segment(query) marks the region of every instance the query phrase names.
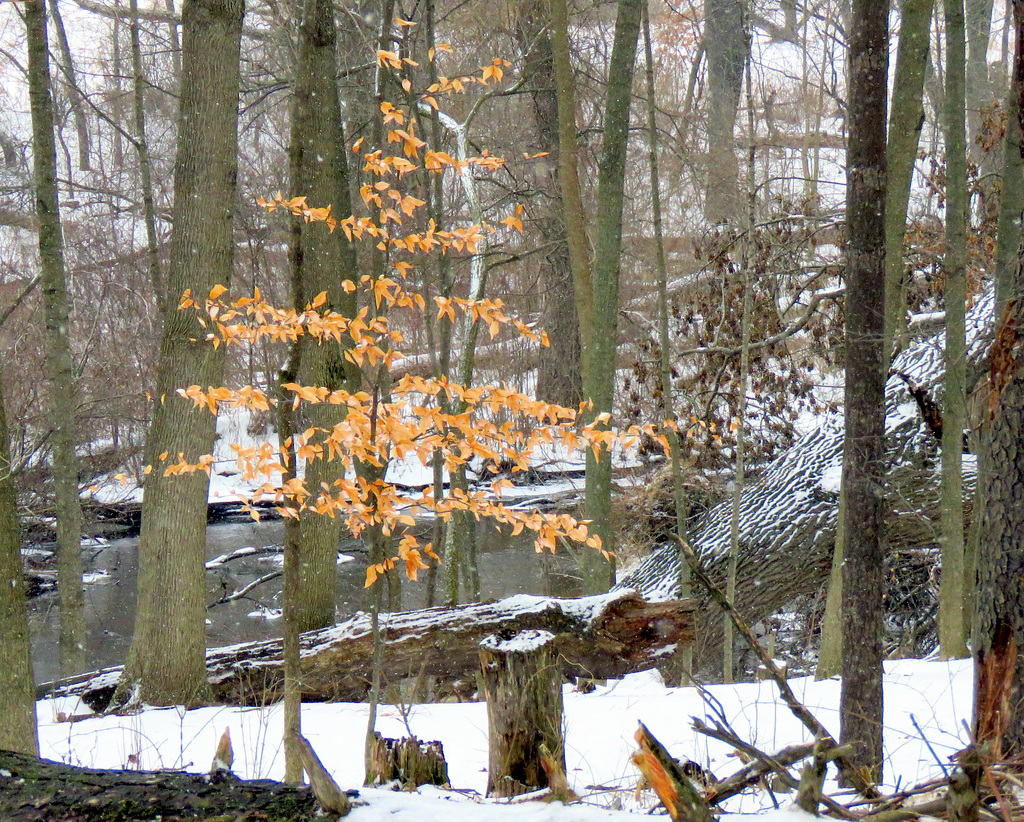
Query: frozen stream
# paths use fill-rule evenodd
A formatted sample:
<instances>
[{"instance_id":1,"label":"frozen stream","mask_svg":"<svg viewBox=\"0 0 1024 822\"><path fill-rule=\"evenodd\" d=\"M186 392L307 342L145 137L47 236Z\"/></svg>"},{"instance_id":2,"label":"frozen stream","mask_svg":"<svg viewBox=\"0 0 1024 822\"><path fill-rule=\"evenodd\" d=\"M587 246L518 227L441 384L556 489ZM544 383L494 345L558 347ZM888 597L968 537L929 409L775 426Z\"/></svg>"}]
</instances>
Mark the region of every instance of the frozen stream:
<instances>
[{"instance_id":1,"label":"frozen stream","mask_svg":"<svg viewBox=\"0 0 1024 822\"><path fill-rule=\"evenodd\" d=\"M138 538L112 539L107 545L83 550L87 574L97 574L84 588L87 629L86 663L90 670L123 663L130 643L135 609ZM565 555L538 555L527 538L507 538L488 523L478 524L478 558L483 599L494 599L520 592L571 597L580 594L575 560ZM208 611L208 647L214 647L243 641L280 636L280 578L255 588L247 598L212 607ZM34 671L38 683L59 677L57 649L57 595L50 593L29 601ZM282 543L283 523L279 521L213 524L207 530L208 559L248 546L261 547ZM359 542L347 541L341 544L342 555L352 558L338 563L337 610L340 619L366 606L365 577L366 555ZM239 558L207 572L209 603L280 567L279 558L272 555ZM421 573L420 582L403 581L403 610L424 607L426 573Z\"/></svg>"}]
</instances>

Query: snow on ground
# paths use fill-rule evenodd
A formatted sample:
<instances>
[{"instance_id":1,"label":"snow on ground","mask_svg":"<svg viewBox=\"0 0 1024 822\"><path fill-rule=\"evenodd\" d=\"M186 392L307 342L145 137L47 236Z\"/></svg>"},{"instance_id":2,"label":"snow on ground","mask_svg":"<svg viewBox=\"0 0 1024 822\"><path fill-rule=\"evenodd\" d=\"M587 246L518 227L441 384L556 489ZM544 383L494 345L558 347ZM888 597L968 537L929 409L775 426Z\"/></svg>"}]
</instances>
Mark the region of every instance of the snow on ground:
<instances>
[{"instance_id":1,"label":"snow on ground","mask_svg":"<svg viewBox=\"0 0 1024 822\"><path fill-rule=\"evenodd\" d=\"M360 797L370 803L351 814L353 822L584 822L633 819L658 803L649 790L636 794L637 774L628 757L637 748L632 738L639 720L680 759L693 759L722 779L741 766L727 747L690 729L690 718L724 716L740 736L768 753L809 739L809 734L778 699L774 683L716 685L705 688L666 688L655 671L611 681L588 695L565 688L566 758L569 783L584 801L576 805L492 802L480 798L486 787L487 717L484 702L382 707L376 729L387 737L408 735L407 727L421 739L442 741L454 792L428 788L412 794L360 789ZM73 713L81 707L61 700L38 702L41 753L44 757L87 767L183 768L201 773L209 769L220 734L229 727L235 752L234 773L245 778L282 778L281 706L258 708L151 709L135 716L92 718L72 723L58 721L58 712ZM941 776L941 769L924 741L925 736L939 757L947 758L966 744L962 720L970 720L972 675L969 661L935 662L909 660L886 663L885 764L887 785L907 785ZM342 788L359 787L363 773L362 755L367 713L364 704L324 703L303 706L303 732ZM793 690L827 727L838 734L839 680L792 679ZM759 788L731 801L725 819L734 822L747 814L758 814L759 822L796 822L807 815L787 810L791 797L778 795L779 810L774 810L771 796Z\"/></svg>"}]
</instances>

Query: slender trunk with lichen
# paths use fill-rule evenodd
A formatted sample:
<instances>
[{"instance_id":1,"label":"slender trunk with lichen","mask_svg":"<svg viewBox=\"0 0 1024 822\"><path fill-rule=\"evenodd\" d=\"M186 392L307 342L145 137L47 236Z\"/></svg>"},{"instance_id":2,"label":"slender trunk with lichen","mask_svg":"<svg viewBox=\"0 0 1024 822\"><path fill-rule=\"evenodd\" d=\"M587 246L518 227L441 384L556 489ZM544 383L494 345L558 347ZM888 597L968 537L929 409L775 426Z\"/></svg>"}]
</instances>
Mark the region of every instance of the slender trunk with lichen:
<instances>
[{"instance_id":1,"label":"slender trunk with lichen","mask_svg":"<svg viewBox=\"0 0 1024 822\"><path fill-rule=\"evenodd\" d=\"M0 748L38 756L38 744L35 705L35 690L30 653L30 640L20 548L20 530L18 521L16 492L10 459L3 392L0 385L0 625L4 626L0 634Z\"/></svg>"},{"instance_id":2,"label":"slender trunk with lichen","mask_svg":"<svg viewBox=\"0 0 1024 822\"><path fill-rule=\"evenodd\" d=\"M340 217L352 214L345 144L337 82L336 31L332 5L326 0L305 0L299 32L300 44L293 103L290 154L291 196L304 196L319 207L329 206ZM293 218L291 250L295 309L301 311L322 292L327 300L319 309L354 318L356 309L355 292L345 290L346 281L351 285L358 282L355 250L342 231L330 232L326 225ZM300 600L294 612L301 632L334 624L337 553L342 531L341 518L306 509L300 513L301 555L299 570ZM341 343L305 335L299 338L298 383L336 390L343 387L355 392L361 382L357 367L346 361ZM346 406L321 403L300 406L296 432L314 428L311 444L319 443L344 417ZM306 490L316 498L345 474L343 464L324 455L306 460L304 473Z\"/></svg>"},{"instance_id":3,"label":"slender trunk with lichen","mask_svg":"<svg viewBox=\"0 0 1024 822\"><path fill-rule=\"evenodd\" d=\"M677 430L671 360L671 348L669 325L668 274L663 231L660 184L658 168L658 137L656 117L655 78L649 15L649 2L645 2L643 8L643 31L645 55L646 106L649 149L648 161L651 190L652 220L655 240L656 254L661 383L660 410L662 418L672 430L668 432L670 468L671 472L676 525L675 531L681 545L686 539L686 513L688 506L681 471L680 441ZM692 672L692 649L688 643L678 654L683 683L687 685ZM679 579L679 598L686 599L691 595L689 565L681 561Z\"/></svg>"},{"instance_id":4,"label":"slender trunk with lichen","mask_svg":"<svg viewBox=\"0 0 1024 822\"><path fill-rule=\"evenodd\" d=\"M726 595L729 601L737 606L737 577L740 548L740 507L746 478L745 469L746 408L750 377L750 359L752 296L752 282L750 272L754 262L753 237L757 191L755 186L756 136L749 62L748 64L746 90L748 140L747 166L742 248L742 278L743 302L741 324L739 390L736 426L735 471L733 487L733 508L730 523L730 542L726 583ZM733 626L731 618L726 617L723 626L723 682L733 682Z\"/></svg>"},{"instance_id":5,"label":"slender trunk with lichen","mask_svg":"<svg viewBox=\"0 0 1024 822\"><path fill-rule=\"evenodd\" d=\"M49 390L50 418L54 424L52 460L55 508L57 522L58 588L60 607L59 651L62 676L84 671L85 624L81 550L82 514L79 496L76 445L77 388L70 344L70 306L67 292L63 237L58 199L54 120L44 0L29 0L24 5L28 50L29 93L33 134L33 161L39 248L45 316L45 359Z\"/></svg>"},{"instance_id":6,"label":"slender trunk with lichen","mask_svg":"<svg viewBox=\"0 0 1024 822\"><path fill-rule=\"evenodd\" d=\"M151 284L157 299L158 309L161 313L165 310L163 283L156 226L156 213L152 179L152 167L147 140L144 104L146 91L148 86L143 69L138 18L138 0L130 0L129 7L131 11L130 34L133 81L135 144L138 157L144 220L147 240L147 257Z\"/></svg>"},{"instance_id":7,"label":"slender trunk with lichen","mask_svg":"<svg viewBox=\"0 0 1024 822\"><path fill-rule=\"evenodd\" d=\"M904 267L902 254L911 181L924 117L922 98L929 50L929 32L935 0L904 0L901 11L901 25L887 143L885 294L885 319L882 348L886 357L890 357L895 337L905 325ZM832 566L815 675L819 679L839 675L842 663L842 631L841 626L842 572L845 538L844 518L846 507L846 490L840 489L839 514Z\"/></svg>"},{"instance_id":8,"label":"slender trunk with lichen","mask_svg":"<svg viewBox=\"0 0 1024 822\"><path fill-rule=\"evenodd\" d=\"M215 386L223 383L224 348L208 344L195 312L176 308L187 289L201 302L215 285L229 286L234 262L233 223L236 201L239 62L244 0L186 0L183 10L183 62L171 242L153 416L146 443L146 459L152 470L146 477L139 550L138 603L132 643L114 704L192 705L205 700L208 692L205 663L206 621L205 553L209 477L202 471L168 477L166 467L180 455L192 464L213 449L216 418L176 393L179 388L193 384Z\"/></svg>"},{"instance_id":9,"label":"slender trunk with lichen","mask_svg":"<svg viewBox=\"0 0 1024 822\"><path fill-rule=\"evenodd\" d=\"M945 100L946 174L946 247L944 263L945 349L945 381L942 412L941 513L941 555L942 569L939 604L939 629L940 653L945 658L961 658L967 655L966 638L969 621L964 606L967 588L964 573L964 520L962 500L962 456L966 409L966 355L965 323L968 201L965 120L965 61L964 0L944 0L947 51Z\"/></svg>"},{"instance_id":10,"label":"slender trunk with lichen","mask_svg":"<svg viewBox=\"0 0 1024 822\"><path fill-rule=\"evenodd\" d=\"M574 286L579 332L582 348L581 367L586 381L587 355L591 343L594 308L593 278L590 243L586 228L586 214L582 200L578 170L579 156L576 119L575 80L570 64L569 49L567 0L551 0L550 10L551 22L552 73L557 97L558 123L558 148L557 167L563 205L566 237Z\"/></svg>"},{"instance_id":11,"label":"slender trunk with lichen","mask_svg":"<svg viewBox=\"0 0 1024 822\"><path fill-rule=\"evenodd\" d=\"M587 421L612 412L618 337L619 285L621 262L624 196L629 120L636 51L640 26L642 0L619 0L608 78L603 126L603 142L598 177L595 259L593 273L593 320L589 350L585 351L584 396L592 404ZM611 453L604 447L596 456L592 449L587 449L585 517L592 522L591 530L599 536L605 551L614 552L614 537L611 525ZM614 561L595 551L585 551L582 556L583 590L585 594L601 593L614 583Z\"/></svg>"},{"instance_id":12,"label":"slender trunk with lichen","mask_svg":"<svg viewBox=\"0 0 1024 822\"><path fill-rule=\"evenodd\" d=\"M885 415L884 396L886 357L883 351L885 272L885 209L888 40L888 6L869 0L853 0L849 53L847 225L845 428L842 483L846 485L847 501L844 524L846 541L843 568L843 678L840 703L841 742L860 744L851 764L865 768L873 781L882 776L882 668L883 576L882 541Z\"/></svg>"},{"instance_id":13,"label":"slender trunk with lichen","mask_svg":"<svg viewBox=\"0 0 1024 822\"><path fill-rule=\"evenodd\" d=\"M901 14L901 25L887 142L886 247L886 320L883 345L887 357L891 354L894 338L905 328L906 300L904 286L903 248L910 190L922 127L924 122L923 91L929 51L929 36L934 0L903 0Z\"/></svg>"}]
</instances>

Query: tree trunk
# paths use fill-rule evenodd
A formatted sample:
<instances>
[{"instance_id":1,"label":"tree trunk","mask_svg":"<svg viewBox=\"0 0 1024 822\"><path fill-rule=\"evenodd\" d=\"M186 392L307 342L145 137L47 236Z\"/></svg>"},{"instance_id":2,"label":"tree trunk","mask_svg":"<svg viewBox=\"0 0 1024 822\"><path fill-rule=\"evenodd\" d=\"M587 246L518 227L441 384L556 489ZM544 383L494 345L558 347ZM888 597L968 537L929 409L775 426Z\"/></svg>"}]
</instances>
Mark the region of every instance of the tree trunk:
<instances>
[{"instance_id":1,"label":"tree trunk","mask_svg":"<svg viewBox=\"0 0 1024 822\"><path fill-rule=\"evenodd\" d=\"M395 682L413 675L440 677L446 682L473 677L478 668L478 643L490 634L508 635L525 630L542 630L554 634L560 669L568 676L613 677L658 666L672 646L692 643L693 603L689 601L648 603L632 592L623 592L618 596L562 600L521 595L497 602L380 615L384 651L381 673L384 682ZM303 697L312 701L361 701L368 693L375 659L370 615L363 612L335 626L302 635L300 680ZM209 650L206 671L214 699L225 704L264 705L279 699L282 685L281 640L269 640ZM39 695L80 695L94 710L106 709L120 670L113 668L66 682L41 686Z\"/></svg>"},{"instance_id":2,"label":"tree trunk","mask_svg":"<svg viewBox=\"0 0 1024 822\"><path fill-rule=\"evenodd\" d=\"M621 263L623 210L630 109L636 50L640 26L642 0L619 0L613 46L609 67L601 160L599 166L595 261L593 276L593 327L589 350L585 352L584 395L592 404L587 420L612 411L618 341L619 284ZM603 447L597 457L591 448L587 450L585 517L592 522L591 530L599 536L606 551L614 551L614 538L610 523L611 501L611 453ZM614 563L596 551L585 549L582 555L583 591L588 594L606 591L614 582Z\"/></svg>"},{"instance_id":3,"label":"tree trunk","mask_svg":"<svg viewBox=\"0 0 1024 822\"><path fill-rule=\"evenodd\" d=\"M37 756L38 752L33 674L30 653L30 640L20 548L20 531L17 512L17 499L10 459L4 400L0 384L0 625L4 625L0 637L0 750L11 750Z\"/></svg>"},{"instance_id":4,"label":"tree trunk","mask_svg":"<svg viewBox=\"0 0 1024 822\"><path fill-rule=\"evenodd\" d=\"M575 93L575 80L571 68L569 52L567 0L550 0L552 63L552 73L557 97L558 117L558 145L557 168L564 210L565 230L571 268L582 351L581 364L584 383L586 379L587 357L591 345L594 295L593 287L590 242L587 234L585 212L582 201L578 170L579 156L577 136Z\"/></svg>"},{"instance_id":5,"label":"tree trunk","mask_svg":"<svg viewBox=\"0 0 1024 822\"><path fill-rule=\"evenodd\" d=\"M705 215L710 223L732 222L739 217L744 203L739 190L739 167L733 133L749 44L745 20L747 0L705 0L705 20L704 49L708 59L707 75L708 79L709 107L707 119L708 151Z\"/></svg>"},{"instance_id":6,"label":"tree trunk","mask_svg":"<svg viewBox=\"0 0 1024 822\"><path fill-rule=\"evenodd\" d=\"M70 346L70 312L66 284L63 238L58 199L54 122L44 0L29 0L24 6L28 45L30 106L32 114L34 175L37 214L39 225L38 238L46 325L45 358L49 390L50 417L54 426L52 457L58 552L58 586L60 605L60 626L59 645L62 674L70 675L84 669L85 629L81 550L82 515L79 497L75 426L78 404L74 367Z\"/></svg>"},{"instance_id":7,"label":"tree trunk","mask_svg":"<svg viewBox=\"0 0 1024 822\"><path fill-rule=\"evenodd\" d=\"M547 749L562 773L565 769L562 685L563 678L558 666L553 634L540 630L528 630L512 635L505 640L491 634L481 642L479 651L485 697L487 702L489 754L487 796L511 797L549 786L547 775L541 764L543 748Z\"/></svg>"},{"instance_id":8,"label":"tree trunk","mask_svg":"<svg viewBox=\"0 0 1024 822\"><path fill-rule=\"evenodd\" d=\"M1024 754L1024 723L1022 715L1022 696L1024 692L1024 657L1021 653L1021 639L1024 635L1024 589L1019 582L1024 575L1024 508L1020 498L1024 490L1024 462L1019 457L1024 444L1024 362L1018 357L1024 324L1024 256L1022 252L998 325L990 356L988 464L991 470L983 477L986 505L981 528L978 560L977 631L975 638L975 742L987 760L994 761ZM1014 15L1017 37L1014 86L1023 89L1024 1L1014 0ZM1018 128L1024 130L1024 119L1018 106Z\"/></svg>"},{"instance_id":9,"label":"tree trunk","mask_svg":"<svg viewBox=\"0 0 1024 822\"><path fill-rule=\"evenodd\" d=\"M645 2L643 8L643 26L645 57L645 74L647 97L647 118L649 149L649 168L652 202L652 218L656 252L661 382L660 413L666 423L676 423L675 395L672 377L672 357L669 330L668 272L663 234L658 151L654 62L650 30L649 2ZM669 452L675 513L675 531L681 546L687 538L686 512L688 508L681 470L680 439L678 433L668 433L670 448ZM683 685L688 684L692 673L692 647L679 649L678 655ZM683 600L691 597L689 565L682 561L680 565L679 595Z\"/></svg>"},{"instance_id":10,"label":"tree trunk","mask_svg":"<svg viewBox=\"0 0 1024 822\"><path fill-rule=\"evenodd\" d=\"M964 518L962 504L962 459L967 397L966 393L965 320L968 216L967 161L965 126L965 69L964 0L944 0L947 50L945 104L946 150L946 248L944 264L945 348L945 389L943 395L941 542L942 569L939 612L940 653L945 659L967 657L966 642L970 621L963 606L972 581L965 580Z\"/></svg>"},{"instance_id":11,"label":"tree trunk","mask_svg":"<svg viewBox=\"0 0 1024 822\"><path fill-rule=\"evenodd\" d=\"M118 704L194 704L205 700L205 544L209 478L202 472L167 477L165 468L181 454L192 464L213 449L216 417L175 392L191 384L214 386L222 384L224 349L211 346L192 312L176 310L183 292L189 290L200 303L215 285L230 284L234 257L233 222L236 198L239 53L244 0L186 0L183 10L183 62L172 237L153 415L145 455L153 470L147 475L139 547L138 603L134 636L118 693Z\"/></svg>"},{"instance_id":12,"label":"tree trunk","mask_svg":"<svg viewBox=\"0 0 1024 822\"><path fill-rule=\"evenodd\" d=\"M909 196L920 136L924 121L923 96L924 81L927 67L934 0L902 0L901 25L887 143L886 244L886 312L883 351L887 358L891 356L895 336L903 331L906 323L906 299L904 289L904 270L903 251Z\"/></svg>"},{"instance_id":13,"label":"tree trunk","mask_svg":"<svg viewBox=\"0 0 1024 822\"><path fill-rule=\"evenodd\" d=\"M336 35L333 7L329 0L305 0L300 29L300 46L292 113L292 137L290 149L291 197L306 196L316 207L330 206L339 219L352 213L344 138L337 82ZM292 245L295 309L300 312L320 293L327 292L327 300L320 309L354 317L356 312L355 292L344 291L345 282L358 283L355 249L341 230L331 233L325 225L293 218ZM301 547L299 598L295 614L300 632L334 624L337 554L343 525L340 518L305 509L300 513ZM304 335L297 341L300 349L298 376L299 384L323 387L334 391L346 384L349 391L357 391L361 380L357 368L345 361L341 344ZM345 406L324 403L303 405L301 421L294 430L317 429L309 444L316 444L344 418ZM345 474L342 462L325 457L305 461L305 488L316 498L325 484L329 489Z\"/></svg>"},{"instance_id":14,"label":"tree trunk","mask_svg":"<svg viewBox=\"0 0 1024 822\"><path fill-rule=\"evenodd\" d=\"M1024 78L1024 51L1018 46L1015 51L1012 75L1007 100L1007 122L1004 144L1004 159L995 264L996 319L1001 317L1015 277L1022 235L1020 218L1024 205L1024 138L1020 124L1020 98L1023 91L1020 78Z\"/></svg>"},{"instance_id":15,"label":"tree trunk","mask_svg":"<svg viewBox=\"0 0 1024 822\"><path fill-rule=\"evenodd\" d=\"M840 710L841 742L862 744L853 758L855 766L866 767L876 782L882 775L882 689L883 565L882 534L885 427L885 367L887 359L882 349L885 306L885 233L886 115L888 48L888 5L866 0L854 0L849 51L847 226L845 428L842 481L847 492L843 578L843 677Z\"/></svg>"},{"instance_id":16,"label":"tree trunk","mask_svg":"<svg viewBox=\"0 0 1024 822\"><path fill-rule=\"evenodd\" d=\"M535 216L541 246L546 249L541 262L539 284L541 299L541 327L546 330L551 344L541 348L537 376L537 398L575 409L582 400L581 344L569 249L566 232L562 192L558 172L559 160L558 102L554 75L551 37L548 32L545 5L535 0L523 9L516 28L517 39L524 50L523 73L531 93L537 138L533 153L544 152L548 155L541 164L536 165L538 193L543 204Z\"/></svg>"}]
</instances>

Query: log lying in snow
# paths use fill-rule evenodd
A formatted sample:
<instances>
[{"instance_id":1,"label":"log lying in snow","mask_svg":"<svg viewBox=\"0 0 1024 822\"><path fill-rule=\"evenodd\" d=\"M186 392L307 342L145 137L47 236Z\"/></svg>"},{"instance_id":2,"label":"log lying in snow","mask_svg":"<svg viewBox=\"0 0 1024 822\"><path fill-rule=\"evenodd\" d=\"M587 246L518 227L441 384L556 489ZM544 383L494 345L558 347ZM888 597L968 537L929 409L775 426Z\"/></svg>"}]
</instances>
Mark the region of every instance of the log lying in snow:
<instances>
[{"instance_id":1,"label":"log lying in snow","mask_svg":"<svg viewBox=\"0 0 1024 822\"><path fill-rule=\"evenodd\" d=\"M158 819L168 822L203 819L260 820L264 822L308 822L320 818L317 801L308 787L292 787L268 780L242 781L228 775L214 777L176 772L117 771L79 768L0 750L0 819L25 822L77 822L84 820L131 822Z\"/></svg>"},{"instance_id":2,"label":"log lying in snow","mask_svg":"<svg viewBox=\"0 0 1024 822\"><path fill-rule=\"evenodd\" d=\"M843 417L840 411L827 414L820 425L776 458L757 479L744 486L741 502L736 604L750 625L781 610L801 595L814 595L828 579L837 518L843 442ZM938 538L940 460L928 406L915 399L912 389L934 403L941 394L944 375L942 334L915 342L895 359L886 388L887 465L886 534L888 545L909 548L936 546ZM691 531L690 542L714 581L721 583L725 578L732 512L732 499L714 506ZM654 600L678 597L679 556L675 544L660 547L619 584ZM992 293L976 301L967 318L969 385L980 377L992 334ZM720 656L722 615L714 605L698 609L695 659L713 667ZM975 482L975 460L964 455L964 513L970 521Z\"/></svg>"},{"instance_id":3,"label":"log lying in snow","mask_svg":"<svg viewBox=\"0 0 1024 822\"><path fill-rule=\"evenodd\" d=\"M543 630L555 634L554 645L565 675L599 678L616 677L658 666L678 645L693 642L693 601L648 602L632 591L619 591L611 594L577 599L555 599L521 594L496 602L381 615L382 634L386 641L383 676L391 681L422 675L454 680L462 677L472 680L478 667L478 642L488 635L509 636L526 629ZM305 633L301 640L301 687L305 701L361 701L369 691L373 647L368 615L361 613L331 628ZM208 677L217 703L261 706L281 698L283 680L281 640L267 640L211 649L207 654ZM122 669L112 668L97 673L39 687L40 695L79 695L94 711L106 709Z\"/></svg>"}]
</instances>

